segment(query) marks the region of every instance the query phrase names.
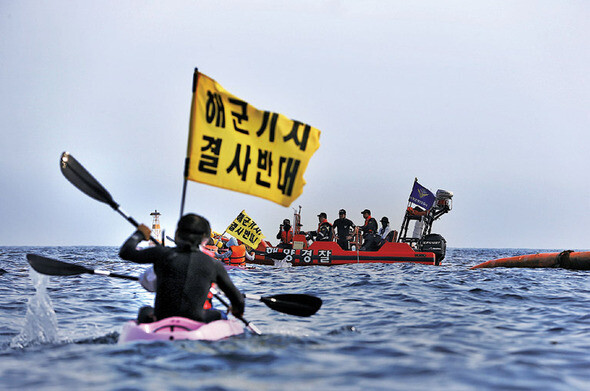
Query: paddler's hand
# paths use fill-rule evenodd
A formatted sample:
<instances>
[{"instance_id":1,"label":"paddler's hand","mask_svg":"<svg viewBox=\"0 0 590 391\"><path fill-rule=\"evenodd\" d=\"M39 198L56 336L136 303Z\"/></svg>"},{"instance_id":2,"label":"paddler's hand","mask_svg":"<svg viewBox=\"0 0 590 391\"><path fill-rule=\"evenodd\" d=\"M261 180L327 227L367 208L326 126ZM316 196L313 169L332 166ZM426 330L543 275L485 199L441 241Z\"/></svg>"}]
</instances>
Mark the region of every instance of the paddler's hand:
<instances>
[{"instance_id":1,"label":"paddler's hand","mask_svg":"<svg viewBox=\"0 0 590 391\"><path fill-rule=\"evenodd\" d=\"M237 318L239 318L243 317L243 311L241 312L235 311L232 307L231 311L233 316Z\"/></svg>"},{"instance_id":2,"label":"paddler's hand","mask_svg":"<svg viewBox=\"0 0 590 391\"><path fill-rule=\"evenodd\" d=\"M229 306L227 310L228 315L230 312L234 317L239 318L243 316L243 311L241 312L235 311L233 307L234 306Z\"/></svg>"},{"instance_id":3,"label":"paddler's hand","mask_svg":"<svg viewBox=\"0 0 590 391\"><path fill-rule=\"evenodd\" d=\"M144 240L150 240L151 230L146 225L142 224L140 224L137 228L137 230L143 234L144 238Z\"/></svg>"}]
</instances>

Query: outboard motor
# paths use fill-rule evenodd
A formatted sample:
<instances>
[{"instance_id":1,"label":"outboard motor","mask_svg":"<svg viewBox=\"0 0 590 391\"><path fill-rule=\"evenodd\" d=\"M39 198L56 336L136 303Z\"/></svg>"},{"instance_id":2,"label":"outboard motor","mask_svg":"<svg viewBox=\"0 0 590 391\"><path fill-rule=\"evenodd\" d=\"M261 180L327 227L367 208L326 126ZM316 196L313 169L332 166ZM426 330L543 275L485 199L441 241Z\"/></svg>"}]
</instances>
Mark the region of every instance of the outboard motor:
<instances>
[{"instance_id":1,"label":"outboard motor","mask_svg":"<svg viewBox=\"0 0 590 391\"><path fill-rule=\"evenodd\" d=\"M446 209L447 212L451 210L452 208L452 201L453 193L442 189L438 189L436 193L435 204L435 209L441 210L442 209Z\"/></svg>"},{"instance_id":2,"label":"outboard motor","mask_svg":"<svg viewBox=\"0 0 590 391\"><path fill-rule=\"evenodd\" d=\"M442 235L438 234L427 234L422 237L419 241L417 246L419 251L426 252L431 252L435 254L435 264L439 265L444 258L446 253L446 241Z\"/></svg>"}]
</instances>

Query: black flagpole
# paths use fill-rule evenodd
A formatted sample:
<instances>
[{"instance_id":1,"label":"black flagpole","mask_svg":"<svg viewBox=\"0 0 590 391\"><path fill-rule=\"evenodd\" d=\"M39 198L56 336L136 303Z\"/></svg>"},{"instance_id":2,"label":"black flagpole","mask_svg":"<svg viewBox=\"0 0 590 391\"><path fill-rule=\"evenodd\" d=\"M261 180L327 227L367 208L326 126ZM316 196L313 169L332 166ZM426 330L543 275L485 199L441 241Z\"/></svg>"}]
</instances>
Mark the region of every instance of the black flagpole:
<instances>
[{"instance_id":1,"label":"black flagpole","mask_svg":"<svg viewBox=\"0 0 590 391\"><path fill-rule=\"evenodd\" d=\"M185 160L184 175L182 194L181 200L180 213L180 217L182 217L184 213L184 209L186 194L190 163L190 156L187 156ZM198 69L199 68L195 67L194 71L192 87L193 96L193 100L198 98L195 96L196 92L198 79ZM190 136L192 129L189 129L189 139L190 141Z\"/></svg>"}]
</instances>

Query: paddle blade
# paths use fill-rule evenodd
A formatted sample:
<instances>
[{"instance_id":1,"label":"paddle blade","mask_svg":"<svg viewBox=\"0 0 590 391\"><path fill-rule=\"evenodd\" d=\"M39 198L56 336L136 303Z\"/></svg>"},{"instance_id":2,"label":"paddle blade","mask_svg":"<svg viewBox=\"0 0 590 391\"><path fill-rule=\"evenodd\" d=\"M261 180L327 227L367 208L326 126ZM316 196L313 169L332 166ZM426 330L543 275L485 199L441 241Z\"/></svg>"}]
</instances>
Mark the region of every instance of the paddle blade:
<instances>
[{"instance_id":1,"label":"paddle blade","mask_svg":"<svg viewBox=\"0 0 590 391\"><path fill-rule=\"evenodd\" d=\"M34 270L42 274L49 275L62 276L77 275L86 273L93 274L93 270L79 265L72 264L34 254L27 254L26 257L28 262Z\"/></svg>"},{"instance_id":2,"label":"paddle blade","mask_svg":"<svg viewBox=\"0 0 590 391\"><path fill-rule=\"evenodd\" d=\"M119 205L115 202L110 194L85 168L72 156L67 152L64 152L61 157L60 162L61 171L65 178L81 191L91 197L110 206L114 209L117 209Z\"/></svg>"},{"instance_id":3,"label":"paddle blade","mask_svg":"<svg viewBox=\"0 0 590 391\"><path fill-rule=\"evenodd\" d=\"M276 252L274 253L265 253L265 256L272 259L277 260L283 260L286 256L286 254L281 252Z\"/></svg>"},{"instance_id":4,"label":"paddle blade","mask_svg":"<svg viewBox=\"0 0 590 391\"><path fill-rule=\"evenodd\" d=\"M278 260L283 260L286 256L286 254L281 252L274 252L270 253L268 252L258 251L254 250L254 253L258 255L266 257L271 259Z\"/></svg>"},{"instance_id":5,"label":"paddle blade","mask_svg":"<svg viewBox=\"0 0 590 391\"><path fill-rule=\"evenodd\" d=\"M261 297L260 301L266 304L271 309L284 313L297 316L308 317L316 313L320 308L322 304L322 300L319 298L314 296L303 294L280 294L268 297Z\"/></svg>"}]
</instances>

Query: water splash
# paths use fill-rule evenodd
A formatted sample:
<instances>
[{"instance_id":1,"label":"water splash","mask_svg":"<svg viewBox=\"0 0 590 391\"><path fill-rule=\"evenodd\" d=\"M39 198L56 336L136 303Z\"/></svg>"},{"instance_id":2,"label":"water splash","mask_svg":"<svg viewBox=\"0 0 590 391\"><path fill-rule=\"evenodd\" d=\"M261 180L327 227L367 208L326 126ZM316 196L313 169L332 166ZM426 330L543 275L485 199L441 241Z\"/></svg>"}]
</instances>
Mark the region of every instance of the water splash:
<instances>
[{"instance_id":1,"label":"water splash","mask_svg":"<svg viewBox=\"0 0 590 391\"><path fill-rule=\"evenodd\" d=\"M292 267L292 263L287 260L283 259L284 260L274 260L274 266L276 267L283 268L287 268Z\"/></svg>"},{"instance_id":2,"label":"water splash","mask_svg":"<svg viewBox=\"0 0 590 391\"><path fill-rule=\"evenodd\" d=\"M27 305L27 310L23 327L19 335L14 338L11 343L11 347L22 347L33 344L48 343L56 342L58 338L57 318L50 299L47 293L47 285L50 277L39 274L30 268L29 275L35 288L35 295L29 298Z\"/></svg>"}]
</instances>

